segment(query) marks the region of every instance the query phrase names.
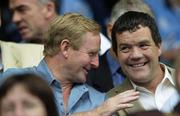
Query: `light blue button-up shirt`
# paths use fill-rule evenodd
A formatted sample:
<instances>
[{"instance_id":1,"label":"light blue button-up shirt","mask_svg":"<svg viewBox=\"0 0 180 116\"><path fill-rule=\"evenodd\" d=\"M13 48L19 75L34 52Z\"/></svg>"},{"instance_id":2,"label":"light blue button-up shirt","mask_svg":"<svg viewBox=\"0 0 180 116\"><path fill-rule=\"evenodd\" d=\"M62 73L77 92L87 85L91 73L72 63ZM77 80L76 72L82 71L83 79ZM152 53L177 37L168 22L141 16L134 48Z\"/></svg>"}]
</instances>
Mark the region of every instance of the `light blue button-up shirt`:
<instances>
[{"instance_id":1,"label":"light blue button-up shirt","mask_svg":"<svg viewBox=\"0 0 180 116\"><path fill-rule=\"evenodd\" d=\"M67 110L65 113L64 109L63 98L61 87L61 85L59 81L55 79L55 78L49 69L44 59L39 63L40 64L36 67L35 67L19 69L16 68L7 70L6 72L2 73L1 79L1 83L3 79L13 74L29 72L31 72L39 75L45 79L48 83L51 88L53 88L54 96L55 94L55 99L60 116L63 116L68 115L73 113L78 112L88 111L93 109L100 105L104 102L105 98L105 93L101 93L97 91L88 85L86 84L75 84L72 89L70 94L68 102Z\"/></svg>"}]
</instances>

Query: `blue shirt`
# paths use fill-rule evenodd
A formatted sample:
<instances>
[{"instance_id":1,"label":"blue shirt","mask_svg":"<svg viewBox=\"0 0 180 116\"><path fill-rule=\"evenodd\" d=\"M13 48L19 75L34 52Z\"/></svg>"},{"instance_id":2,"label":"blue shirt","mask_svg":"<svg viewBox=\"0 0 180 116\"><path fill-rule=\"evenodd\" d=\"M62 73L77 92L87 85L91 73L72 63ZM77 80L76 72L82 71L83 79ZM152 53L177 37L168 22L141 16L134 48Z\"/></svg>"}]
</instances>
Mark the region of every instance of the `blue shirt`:
<instances>
[{"instance_id":1,"label":"blue shirt","mask_svg":"<svg viewBox=\"0 0 180 116\"><path fill-rule=\"evenodd\" d=\"M112 77L114 87L115 86L119 85L123 83L125 78L124 77L123 75L117 72L120 67L120 65L118 61L114 58L111 56L110 51L107 51L106 58L107 58L107 62L108 62Z\"/></svg>"},{"instance_id":2,"label":"blue shirt","mask_svg":"<svg viewBox=\"0 0 180 116\"><path fill-rule=\"evenodd\" d=\"M54 96L55 94L55 99L60 116L63 116L71 114L76 112L80 112L87 111L91 110L100 105L104 102L105 98L105 94L97 91L91 87L86 84L75 84L72 89L69 97L67 109L67 112L64 111L63 98L61 87L61 85L59 81L55 79L55 78L49 69L44 59L39 63L40 64L36 67L17 69L10 69L3 73L2 72L1 80L13 74L21 73L30 72L40 75L46 80L51 88L53 88Z\"/></svg>"},{"instance_id":3,"label":"blue shirt","mask_svg":"<svg viewBox=\"0 0 180 116\"><path fill-rule=\"evenodd\" d=\"M95 18L94 17L93 11L91 9L90 5L84 0L61 0L60 7L61 5L60 10L60 14L63 14L71 12L75 12L83 15L91 19Z\"/></svg>"}]
</instances>

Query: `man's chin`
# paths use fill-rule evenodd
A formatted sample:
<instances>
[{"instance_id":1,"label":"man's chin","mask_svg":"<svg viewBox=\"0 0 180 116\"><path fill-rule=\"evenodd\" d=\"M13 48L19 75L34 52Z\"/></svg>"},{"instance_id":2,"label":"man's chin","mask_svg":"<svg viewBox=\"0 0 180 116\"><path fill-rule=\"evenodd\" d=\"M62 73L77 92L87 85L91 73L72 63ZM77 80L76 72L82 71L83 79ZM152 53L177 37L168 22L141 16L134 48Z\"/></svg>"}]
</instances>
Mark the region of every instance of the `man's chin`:
<instances>
[{"instance_id":1,"label":"man's chin","mask_svg":"<svg viewBox=\"0 0 180 116\"><path fill-rule=\"evenodd\" d=\"M87 80L83 78L83 79L78 80L77 83L82 84L84 84L86 81Z\"/></svg>"},{"instance_id":2,"label":"man's chin","mask_svg":"<svg viewBox=\"0 0 180 116\"><path fill-rule=\"evenodd\" d=\"M28 34L21 34L22 40L23 41L28 41L32 40L33 37Z\"/></svg>"},{"instance_id":3,"label":"man's chin","mask_svg":"<svg viewBox=\"0 0 180 116\"><path fill-rule=\"evenodd\" d=\"M42 43L44 41L41 39L30 37L26 37L28 36L22 38L22 42L29 43Z\"/></svg>"}]
</instances>

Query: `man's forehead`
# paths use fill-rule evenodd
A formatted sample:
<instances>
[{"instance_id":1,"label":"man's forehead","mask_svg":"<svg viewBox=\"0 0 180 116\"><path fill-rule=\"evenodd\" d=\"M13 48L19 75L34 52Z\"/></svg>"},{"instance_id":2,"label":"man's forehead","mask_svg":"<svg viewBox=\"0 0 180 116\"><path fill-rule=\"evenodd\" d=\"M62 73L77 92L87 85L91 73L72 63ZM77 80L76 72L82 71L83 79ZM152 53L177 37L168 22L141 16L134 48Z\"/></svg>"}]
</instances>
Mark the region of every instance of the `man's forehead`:
<instances>
[{"instance_id":1,"label":"man's forehead","mask_svg":"<svg viewBox=\"0 0 180 116\"><path fill-rule=\"evenodd\" d=\"M152 35L151 34L150 28L146 26L144 27L141 26L130 30L126 30L122 32L117 32L116 35L127 36L129 36L137 34L139 35L139 33L142 33L140 35L150 35L148 34Z\"/></svg>"},{"instance_id":2,"label":"man's forehead","mask_svg":"<svg viewBox=\"0 0 180 116\"><path fill-rule=\"evenodd\" d=\"M151 34L151 33L148 27L142 27L144 28L140 28L133 32L126 31L122 33L118 33L116 34L117 38L119 41L118 42L122 43L128 41L132 41L130 42L135 41L136 42L149 41L153 41Z\"/></svg>"},{"instance_id":3,"label":"man's forehead","mask_svg":"<svg viewBox=\"0 0 180 116\"><path fill-rule=\"evenodd\" d=\"M31 4L35 4L36 5L38 0L9 0L9 7L12 8L18 7L21 6L30 6Z\"/></svg>"}]
</instances>

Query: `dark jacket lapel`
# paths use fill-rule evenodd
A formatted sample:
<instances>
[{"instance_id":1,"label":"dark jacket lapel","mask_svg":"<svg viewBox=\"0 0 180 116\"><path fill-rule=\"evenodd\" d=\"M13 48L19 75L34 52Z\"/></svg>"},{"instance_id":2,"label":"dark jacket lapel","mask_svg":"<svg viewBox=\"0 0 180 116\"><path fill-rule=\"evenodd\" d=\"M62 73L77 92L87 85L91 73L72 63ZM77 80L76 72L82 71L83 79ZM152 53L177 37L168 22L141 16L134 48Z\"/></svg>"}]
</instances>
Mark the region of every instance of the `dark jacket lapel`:
<instances>
[{"instance_id":1,"label":"dark jacket lapel","mask_svg":"<svg viewBox=\"0 0 180 116\"><path fill-rule=\"evenodd\" d=\"M113 84L113 83L110 70L108 64L106 57L106 55L107 51L106 53L99 57L99 67L96 69L92 69L88 74L88 76L87 83L92 86L98 90L102 92L106 92L110 90L110 89L114 87Z\"/></svg>"}]
</instances>

